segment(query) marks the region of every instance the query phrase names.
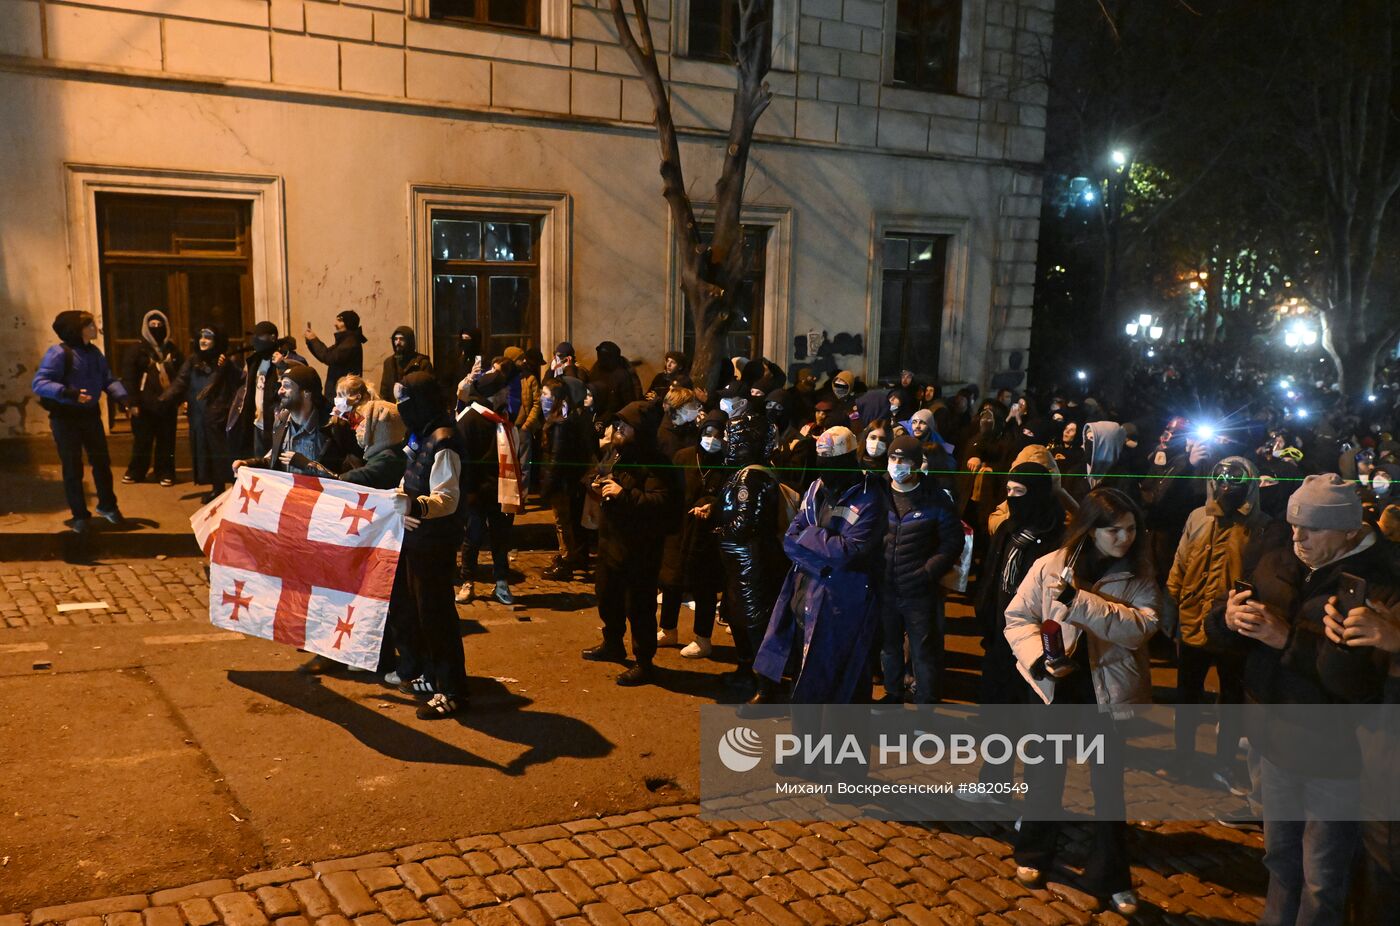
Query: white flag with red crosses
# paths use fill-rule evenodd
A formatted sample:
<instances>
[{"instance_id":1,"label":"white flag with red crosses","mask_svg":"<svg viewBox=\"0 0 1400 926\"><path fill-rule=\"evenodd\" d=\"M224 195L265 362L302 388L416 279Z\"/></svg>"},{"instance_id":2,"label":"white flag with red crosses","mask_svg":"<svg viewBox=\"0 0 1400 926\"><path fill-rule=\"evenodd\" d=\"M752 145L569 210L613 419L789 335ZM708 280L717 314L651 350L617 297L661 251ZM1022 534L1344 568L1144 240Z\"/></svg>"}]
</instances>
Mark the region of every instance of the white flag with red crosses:
<instances>
[{"instance_id":1,"label":"white flag with red crosses","mask_svg":"<svg viewBox=\"0 0 1400 926\"><path fill-rule=\"evenodd\" d=\"M210 619L214 625L301 648L351 666L372 670L377 666L404 529L403 516L395 510L395 491L370 489L339 481L242 467L232 488L194 514L190 523L210 563Z\"/></svg>"}]
</instances>

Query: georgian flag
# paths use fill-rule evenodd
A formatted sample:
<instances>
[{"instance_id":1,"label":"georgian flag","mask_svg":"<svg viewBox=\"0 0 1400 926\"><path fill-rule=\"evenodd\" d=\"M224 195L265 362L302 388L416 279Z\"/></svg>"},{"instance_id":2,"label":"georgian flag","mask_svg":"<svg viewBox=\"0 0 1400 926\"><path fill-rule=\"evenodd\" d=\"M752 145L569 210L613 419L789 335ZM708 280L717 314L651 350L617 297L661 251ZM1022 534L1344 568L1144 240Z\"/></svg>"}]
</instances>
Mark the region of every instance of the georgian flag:
<instances>
[{"instance_id":1,"label":"georgian flag","mask_svg":"<svg viewBox=\"0 0 1400 926\"><path fill-rule=\"evenodd\" d=\"M377 665L404 528L402 515L395 509L395 491L364 488L341 481L242 467L233 486L190 519L198 542L210 560L210 620L215 626L295 646L348 665L373 670Z\"/></svg>"}]
</instances>

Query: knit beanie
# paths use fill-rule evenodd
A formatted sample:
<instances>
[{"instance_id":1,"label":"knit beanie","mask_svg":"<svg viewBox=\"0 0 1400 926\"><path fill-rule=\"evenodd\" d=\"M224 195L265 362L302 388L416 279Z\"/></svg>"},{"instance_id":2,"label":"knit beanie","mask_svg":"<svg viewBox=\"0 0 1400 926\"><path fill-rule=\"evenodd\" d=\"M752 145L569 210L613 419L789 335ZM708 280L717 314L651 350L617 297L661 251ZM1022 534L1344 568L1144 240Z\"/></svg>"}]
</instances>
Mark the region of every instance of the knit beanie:
<instances>
[{"instance_id":1,"label":"knit beanie","mask_svg":"<svg viewBox=\"0 0 1400 926\"><path fill-rule=\"evenodd\" d=\"M317 372L309 366L298 363L289 363L284 372L280 374L282 378L289 379L305 392L320 394L322 390L321 378Z\"/></svg>"},{"instance_id":2,"label":"knit beanie","mask_svg":"<svg viewBox=\"0 0 1400 926\"><path fill-rule=\"evenodd\" d=\"M888 452L889 456L901 455L905 460L911 463L916 467L922 465L924 456L922 444L918 439L906 434L895 437L889 446Z\"/></svg>"},{"instance_id":3,"label":"knit beanie","mask_svg":"<svg viewBox=\"0 0 1400 926\"><path fill-rule=\"evenodd\" d=\"M1287 507L1287 521L1290 525L1316 530L1356 531L1363 526L1363 506L1355 487L1346 483L1335 473L1308 475L1289 499Z\"/></svg>"}]
</instances>

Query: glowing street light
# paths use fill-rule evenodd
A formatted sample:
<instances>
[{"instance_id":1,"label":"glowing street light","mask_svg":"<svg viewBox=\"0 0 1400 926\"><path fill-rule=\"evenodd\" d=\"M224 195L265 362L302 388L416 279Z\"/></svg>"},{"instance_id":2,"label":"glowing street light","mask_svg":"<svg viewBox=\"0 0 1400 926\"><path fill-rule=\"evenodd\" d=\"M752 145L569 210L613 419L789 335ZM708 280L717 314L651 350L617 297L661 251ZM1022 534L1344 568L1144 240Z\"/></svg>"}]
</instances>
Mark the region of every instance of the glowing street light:
<instances>
[{"instance_id":1,"label":"glowing street light","mask_svg":"<svg viewBox=\"0 0 1400 926\"><path fill-rule=\"evenodd\" d=\"M1126 166L1128 157L1127 152L1123 149L1114 149L1111 154L1111 159L1114 165L1120 170Z\"/></svg>"},{"instance_id":2,"label":"glowing street light","mask_svg":"<svg viewBox=\"0 0 1400 926\"><path fill-rule=\"evenodd\" d=\"M1086 189L1083 194L1083 199L1085 203L1093 203L1097 197L1093 189Z\"/></svg>"},{"instance_id":3,"label":"glowing street light","mask_svg":"<svg viewBox=\"0 0 1400 926\"><path fill-rule=\"evenodd\" d=\"M1164 328L1159 325L1152 325L1149 330L1149 336L1154 340L1160 340L1164 333Z\"/></svg>"},{"instance_id":4,"label":"glowing street light","mask_svg":"<svg viewBox=\"0 0 1400 926\"><path fill-rule=\"evenodd\" d=\"M1138 316L1138 324L1140 328L1145 329L1151 326L1153 319L1152 315L1144 313Z\"/></svg>"},{"instance_id":5,"label":"glowing street light","mask_svg":"<svg viewBox=\"0 0 1400 926\"><path fill-rule=\"evenodd\" d=\"M1125 326L1125 333L1130 337L1136 337L1138 333L1140 326L1138 322L1128 322Z\"/></svg>"},{"instance_id":6,"label":"glowing street light","mask_svg":"<svg viewBox=\"0 0 1400 926\"><path fill-rule=\"evenodd\" d=\"M1078 370L1076 373L1076 378L1081 382L1087 381L1088 375L1086 371L1082 370Z\"/></svg>"}]
</instances>

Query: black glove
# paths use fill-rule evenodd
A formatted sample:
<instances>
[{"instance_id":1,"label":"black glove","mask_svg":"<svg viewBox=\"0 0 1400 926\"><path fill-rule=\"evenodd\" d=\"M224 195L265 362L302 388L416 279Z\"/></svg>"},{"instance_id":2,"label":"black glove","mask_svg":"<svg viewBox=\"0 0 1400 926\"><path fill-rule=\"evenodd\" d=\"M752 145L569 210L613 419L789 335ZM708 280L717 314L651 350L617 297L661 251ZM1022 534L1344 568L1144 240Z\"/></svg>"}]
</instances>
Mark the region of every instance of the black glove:
<instances>
[{"instance_id":1,"label":"black glove","mask_svg":"<svg viewBox=\"0 0 1400 926\"><path fill-rule=\"evenodd\" d=\"M302 453L298 452L293 452L291 456L291 465L303 469L308 468L312 461Z\"/></svg>"},{"instance_id":2,"label":"black glove","mask_svg":"<svg viewBox=\"0 0 1400 926\"><path fill-rule=\"evenodd\" d=\"M76 401L79 397L80 391L77 387L67 386L62 389L61 395L65 398Z\"/></svg>"},{"instance_id":3,"label":"black glove","mask_svg":"<svg viewBox=\"0 0 1400 926\"><path fill-rule=\"evenodd\" d=\"M1039 681L1050 677L1045 665L1045 656L1040 656L1030 667L1029 672L1033 679Z\"/></svg>"}]
</instances>

